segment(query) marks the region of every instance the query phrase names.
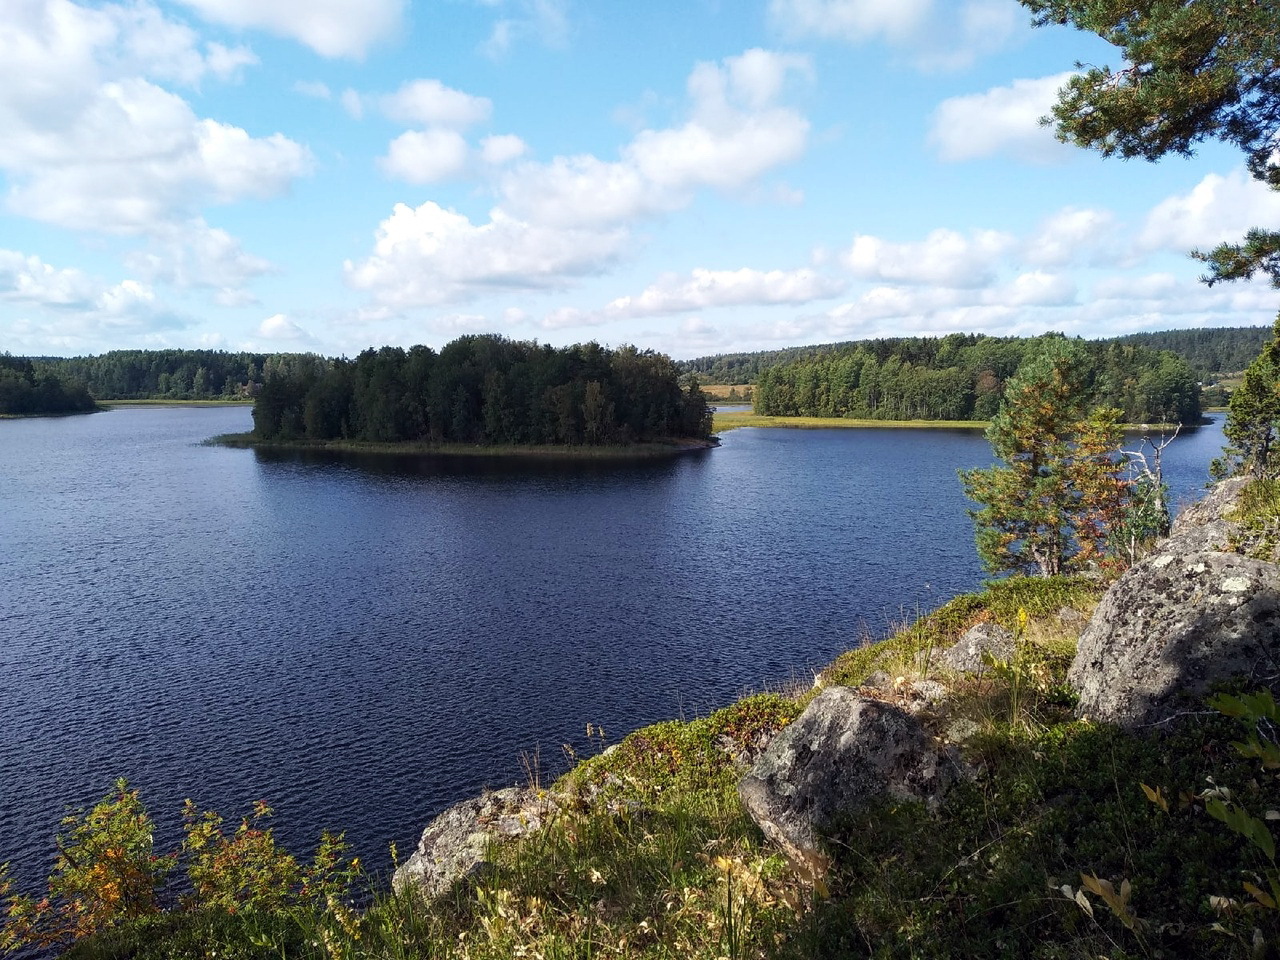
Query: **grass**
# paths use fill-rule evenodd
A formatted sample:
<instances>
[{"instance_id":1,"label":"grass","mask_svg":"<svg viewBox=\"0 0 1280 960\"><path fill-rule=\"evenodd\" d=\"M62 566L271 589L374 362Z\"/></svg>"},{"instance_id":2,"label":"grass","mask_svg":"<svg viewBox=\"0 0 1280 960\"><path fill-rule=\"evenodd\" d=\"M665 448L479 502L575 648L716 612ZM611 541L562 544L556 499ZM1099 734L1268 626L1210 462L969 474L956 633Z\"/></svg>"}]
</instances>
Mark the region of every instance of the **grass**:
<instances>
[{"instance_id":1,"label":"grass","mask_svg":"<svg viewBox=\"0 0 1280 960\"><path fill-rule=\"evenodd\" d=\"M1230 518L1240 523L1241 531L1232 545L1237 550L1256 559L1272 562L1280 561L1280 478L1269 477L1252 480L1241 493L1238 508Z\"/></svg>"},{"instance_id":2,"label":"grass","mask_svg":"<svg viewBox=\"0 0 1280 960\"><path fill-rule=\"evenodd\" d=\"M386 443L341 440L325 441L262 441L250 433L231 433L212 437L206 443L211 445L266 450L323 451L386 455L424 455L482 457L524 457L558 459L618 460L668 457L712 447L714 443L694 439L612 446L564 445L516 445L400 442Z\"/></svg>"},{"instance_id":3,"label":"grass","mask_svg":"<svg viewBox=\"0 0 1280 960\"><path fill-rule=\"evenodd\" d=\"M1241 888L1268 866L1254 848L1205 812L1203 788L1226 789L1243 808L1259 812L1280 806L1278 781L1231 747L1240 731L1222 716L1196 719L1165 735L1141 737L1075 720L1064 678L1075 640L1058 615L1063 606L1089 613L1106 584L1090 578L1014 579L957 598L880 641L842 655L822 674L822 682L858 684L877 671L910 677L938 672L920 653L942 648L976 622L995 622L1020 631L1015 660L981 677L945 677L953 694L930 720L943 738L962 719L970 728L963 751L976 775L952 790L934 815L917 805L887 800L830 824L828 898L801 884L746 815L735 792L747 758L798 714L811 695L756 694L706 717L645 727L577 765L551 788L563 798L561 811L541 832L492 849L493 867L431 905L375 883L370 909L230 916L203 911L171 915L94 938L69 954L75 960L258 958L581 958L626 957L658 960L823 957L960 958L1253 957L1255 936L1275 945L1280 912L1259 908ZM1078 893L1093 877L1132 892L1127 904L1112 910L1097 892ZM1008 678L1013 672L1031 679L1014 705ZM1143 784L1165 802L1163 808L1147 799Z\"/></svg>"}]
</instances>

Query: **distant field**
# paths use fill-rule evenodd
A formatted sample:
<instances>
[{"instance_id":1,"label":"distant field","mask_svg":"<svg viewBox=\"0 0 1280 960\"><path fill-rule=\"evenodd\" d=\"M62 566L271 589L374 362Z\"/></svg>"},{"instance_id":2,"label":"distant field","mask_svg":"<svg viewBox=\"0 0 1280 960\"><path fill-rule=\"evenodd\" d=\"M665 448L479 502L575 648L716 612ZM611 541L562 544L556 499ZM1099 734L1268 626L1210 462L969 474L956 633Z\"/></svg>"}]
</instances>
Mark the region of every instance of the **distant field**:
<instances>
[{"instance_id":1,"label":"distant field","mask_svg":"<svg viewBox=\"0 0 1280 960\"><path fill-rule=\"evenodd\" d=\"M699 387L708 400L718 402L750 402L752 397L753 385L745 385L703 384Z\"/></svg>"},{"instance_id":2,"label":"distant field","mask_svg":"<svg viewBox=\"0 0 1280 960\"><path fill-rule=\"evenodd\" d=\"M760 416L751 413L726 413L714 415L713 430L718 433L742 427L779 427L815 429L820 428L951 428L984 429L988 426L988 421L928 421L924 420L898 421L842 418Z\"/></svg>"}]
</instances>

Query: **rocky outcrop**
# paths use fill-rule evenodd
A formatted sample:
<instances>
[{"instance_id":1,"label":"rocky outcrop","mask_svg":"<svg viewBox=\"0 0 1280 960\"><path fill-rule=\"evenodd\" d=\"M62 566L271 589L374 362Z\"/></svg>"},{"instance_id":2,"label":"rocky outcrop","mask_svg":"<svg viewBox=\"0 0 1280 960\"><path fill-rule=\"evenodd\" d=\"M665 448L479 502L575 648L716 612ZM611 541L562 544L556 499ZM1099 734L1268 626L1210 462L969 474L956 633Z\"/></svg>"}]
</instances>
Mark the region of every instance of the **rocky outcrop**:
<instances>
[{"instance_id":1,"label":"rocky outcrop","mask_svg":"<svg viewBox=\"0 0 1280 960\"><path fill-rule=\"evenodd\" d=\"M515 839L533 832L545 825L558 809L556 798L546 792L512 786L458 803L437 816L426 828L413 855L394 872L393 885L398 891L410 886L417 887L428 901L446 893L459 881L476 877L490 866L489 854L494 843Z\"/></svg>"},{"instance_id":2,"label":"rocky outcrop","mask_svg":"<svg viewBox=\"0 0 1280 960\"><path fill-rule=\"evenodd\" d=\"M1080 695L1079 713L1131 729L1164 723L1186 710L1204 710L1203 699L1215 683L1238 678L1255 685L1280 677L1280 566L1225 551L1240 544L1244 531L1231 517L1249 480L1237 477L1219 484L1203 499L1183 511L1155 553L1137 564L1111 585L1082 635L1068 680Z\"/></svg>"},{"instance_id":3,"label":"rocky outcrop","mask_svg":"<svg viewBox=\"0 0 1280 960\"><path fill-rule=\"evenodd\" d=\"M959 757L952 749L939 748L919 720L901 707L864 696L852 688L836 686L824 690L796 720L775 738L738 788L745 807L767 837L780 847L802 877L817 881L829 866L820 844L823 829L836 816L885 795L934 805L961 773Z\"/></svg>"},{"instance_id":4,"label":"rocky outcrop","mask_svg":"<svg viewBox=\"0 0 1280 960\"><path fill-rule=\"evenodd\" d=\"M937 655L935 662L940 666L958 673L980 674L985 670L984 654L996 660L1008 660L1013 656L1015 648L1014 636L1009 630L994 623L980 623L969 629L956 644Z\"/></svg>"},{"instance_id":5,"label":"rocky outcrop","mask_svg":"<svg viewBox=\"0 0 1280 960\"><path fill-rule=\"evenodd\" d=\"M1232 543L1238 541L1242 533L1240 525L1228 517L1238 505L1240 494L1248 483L1248 477L1237 477L1217 483L1204 498L1182 510L1176 519L1164 548L1165 552L1188 553L1202 551L1230 551Z\"/></svg>"},{"instance_id":6,"label":"rocky outcrop","mask_svg":"<svg viewBox=\"0 0 1280 960\"><path fill-rule=\"evenodd\" d=\"M1181 544L1172 538L1161 552L1136 564L1110 587L1081 637L1068 679L1079 694L1079 713L1131 729L1161 723L1188 709L1203 709L1203 701L1213 682L1242 677L1255 684L1280 674L1280 569L1275 565L1224 552L1165 552Z\"/></svg>"}]
</instances>

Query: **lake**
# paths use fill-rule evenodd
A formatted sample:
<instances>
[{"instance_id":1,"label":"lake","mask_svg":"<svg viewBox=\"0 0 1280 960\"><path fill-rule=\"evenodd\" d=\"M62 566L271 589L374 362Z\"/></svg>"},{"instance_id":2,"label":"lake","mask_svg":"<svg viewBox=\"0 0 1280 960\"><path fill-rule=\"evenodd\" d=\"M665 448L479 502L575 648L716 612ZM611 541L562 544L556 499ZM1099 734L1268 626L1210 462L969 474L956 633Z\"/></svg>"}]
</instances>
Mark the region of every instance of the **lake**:
<instances>
[{"instance_id":1,"label":"lake","mask_svg":"<svg viewBox=\"0 0 1280 960\"><path fill-rule=\"evenodd\" d=\"M175 843L183 797L237 819L259 798L274 804L278 835L303 849L325 828L343 828L366 862L385 870L391 840L406 854L432 815L483 788L519 782L533 766L548 777L564 767L562 743L587 752L586 723L602 724L610 741L647 722L708 712L749 691L802 683L838 653L981 583L957 469L990 463L989 447L978 431L918 429L744 429L726 433L722 447L660 462L628 463L267 454L199 445L210 435L250 429L248 408L123 408L91 417L0 421L0 859L11 859L22 887L31 888L48 870L58 821L67 808L93 803L119 775L141 787L165 845ZM1175 501L1195 498L1223 439L1216 424L1178 437L1165 456Z\"/></svg>"}]
</instances>

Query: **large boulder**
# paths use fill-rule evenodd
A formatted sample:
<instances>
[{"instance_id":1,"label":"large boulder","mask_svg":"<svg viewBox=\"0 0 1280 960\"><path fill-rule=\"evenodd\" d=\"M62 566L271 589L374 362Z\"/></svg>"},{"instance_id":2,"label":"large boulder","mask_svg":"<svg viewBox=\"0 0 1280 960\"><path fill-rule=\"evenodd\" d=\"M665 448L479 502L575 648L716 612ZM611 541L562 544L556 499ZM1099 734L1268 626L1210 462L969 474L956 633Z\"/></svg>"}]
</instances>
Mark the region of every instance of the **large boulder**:
<instances>
[{"instance_id":1,"label":"large boulder","mask_svg":"<svg viewBox=\"0 0 1280 960\"><path fill-rule=\"evenodd\" d=\"M490 867L490 852L494 843L518 838L541 828L558 809L556 798L544 792L525 788L511 787L460 802L441 813L427 826L413 855L395 870L392 885L398 890L415 886L428 901L448 892L458 881L478 876Z\"/></svg>"},{"instance_id":2,"label":"large boulder","mask_svg":"<svg viewBox=\"0 0 1280 960\"><path fill-rule=\"evenodd\" d=\"M1160 552L1136 564L1109 588L1081 637L1068 680L1078 693L1080 714L1132 729L1161 723L1188 709L1203 709L1203 699L1213 683L1242 676L1248 682L1280 674L1280 566L1237 555L1212 551L1182 552L1183 541L1176 537L1164 542Z\"/></svg>"},{"instance_id":3,"label":"large boulder","mask_svg":"<svg viewBox=\"0 0 1280 960\"><path fill-rule=\"evenodd\" d=\"M912 800L933 806L961 772L957 753L939 748L919 720L901 707L864 696L852 688L837 686L824 690L792 724L780 732L739 785L739 793L747 810L768 838L780 847L801 875L812 882L821 878L829 863L819 844L824 828L836 817L882 795Z\"/></svg>"}]
</instances>

